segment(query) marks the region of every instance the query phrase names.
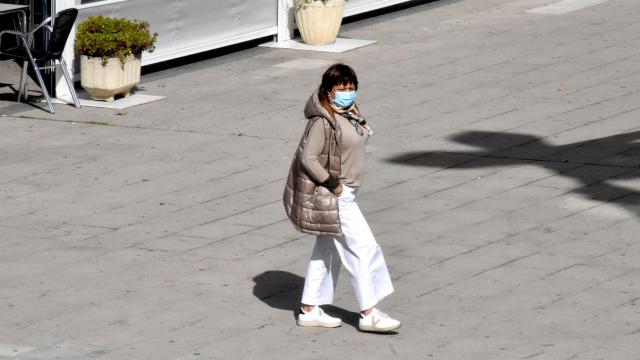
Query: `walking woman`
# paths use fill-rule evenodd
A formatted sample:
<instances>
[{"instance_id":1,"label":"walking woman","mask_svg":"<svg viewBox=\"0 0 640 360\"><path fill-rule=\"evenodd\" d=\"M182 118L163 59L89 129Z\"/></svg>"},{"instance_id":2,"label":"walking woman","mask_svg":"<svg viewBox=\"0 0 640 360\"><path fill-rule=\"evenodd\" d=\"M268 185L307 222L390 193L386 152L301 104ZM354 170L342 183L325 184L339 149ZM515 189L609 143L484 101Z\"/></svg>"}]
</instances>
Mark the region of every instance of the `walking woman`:
<instances>
[{"instance_id":1,"label":"walking woman","mask_svg":"<svg viewBox=\"0 0 640 360\"><path fill-rule=\"evenodd\" d=\"M350 275L360 309L359 330L370 332L388 332L400 327L400 323L374 307L385 297L394 291L382 252L356 202L356 195L361 184L364 166L365 146L372 132L355 103L358 81L353 69L343 64L334 64L324 72L320 86L307 101L304 113L308 122L292 163L283 198L286 212L296 228L302 232L317 235L306 275L302 300L302 311L296 323L301 326L336 327L341 325L341 319L329 316L319 306L332 303L340 268L344 266Z\"/></svg>"}]
</instances>

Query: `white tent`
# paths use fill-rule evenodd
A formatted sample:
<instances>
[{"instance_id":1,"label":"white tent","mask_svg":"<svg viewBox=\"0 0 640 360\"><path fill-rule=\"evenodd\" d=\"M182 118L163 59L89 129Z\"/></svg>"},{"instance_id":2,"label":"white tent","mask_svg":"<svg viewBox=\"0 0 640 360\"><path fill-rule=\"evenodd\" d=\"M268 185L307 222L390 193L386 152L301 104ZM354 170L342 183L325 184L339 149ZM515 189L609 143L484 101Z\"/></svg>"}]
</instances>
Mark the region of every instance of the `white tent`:
<instances>
[{"instance_id":1,"label":"white tent","mask_svg":"<svg viewBox=\"0 0 640 360\"><path fill-rule=\"evenodd\" d=\"M74 7L80 9L78 22L90 16L100 14L108 16L144 19L151 24L151 30L159 33L158 46L153 53L143 55L143 65L156 63L255 39L278 35L278 38L287 40L293 30L293 23L290 17L291 0L71 0L53 0L52 13L67 8ZM345 7L345 16L350 16L411 0L348 0ZM69 40L65 56L68 64L74 64L73 43ZM68 97L68 91L58 78L57 97Z\"/></svg>"}]
</instances>

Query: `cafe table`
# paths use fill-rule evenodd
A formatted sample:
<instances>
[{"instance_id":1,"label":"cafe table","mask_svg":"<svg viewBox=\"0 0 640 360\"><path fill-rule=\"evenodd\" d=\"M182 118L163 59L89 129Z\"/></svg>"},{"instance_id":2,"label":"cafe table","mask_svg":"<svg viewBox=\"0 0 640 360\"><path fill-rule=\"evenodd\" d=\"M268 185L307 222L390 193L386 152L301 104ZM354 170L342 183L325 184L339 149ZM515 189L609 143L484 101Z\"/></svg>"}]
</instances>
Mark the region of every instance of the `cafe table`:
<instances>
[{"instance_id":1,"label":"cafe table","mask_svg":"<svg viewBox=\"0 0 640 360\"><path fill-rule=\"evenodd\" d=\"M22 33L27 31L27 11L29 6L25 5L21 5L9 4L0 3L0 15L13 14L17 14L20 18L20 25Z\"/></svg>"}]
</instances>

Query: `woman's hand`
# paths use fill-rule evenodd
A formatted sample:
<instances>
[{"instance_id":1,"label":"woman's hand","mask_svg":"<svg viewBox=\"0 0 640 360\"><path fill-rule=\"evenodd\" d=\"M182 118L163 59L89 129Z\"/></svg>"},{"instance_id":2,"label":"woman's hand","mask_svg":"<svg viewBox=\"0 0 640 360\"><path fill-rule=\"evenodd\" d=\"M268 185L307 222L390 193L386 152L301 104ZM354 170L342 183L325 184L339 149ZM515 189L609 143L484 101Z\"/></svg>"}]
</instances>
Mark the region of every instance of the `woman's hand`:
<instances>
[{"instance_id":1,"label":"woman's hand","mask_svg":"<svg viewBox=\"0 0 640 360\"><path fill-rule=\"evenodd\" d=\"M340 178L336 176L330 176L327 180L320 184L320 185L325 187L336 195L339 196L342 192L342 187L340 182Z\"/></svg>"}]
</instances>

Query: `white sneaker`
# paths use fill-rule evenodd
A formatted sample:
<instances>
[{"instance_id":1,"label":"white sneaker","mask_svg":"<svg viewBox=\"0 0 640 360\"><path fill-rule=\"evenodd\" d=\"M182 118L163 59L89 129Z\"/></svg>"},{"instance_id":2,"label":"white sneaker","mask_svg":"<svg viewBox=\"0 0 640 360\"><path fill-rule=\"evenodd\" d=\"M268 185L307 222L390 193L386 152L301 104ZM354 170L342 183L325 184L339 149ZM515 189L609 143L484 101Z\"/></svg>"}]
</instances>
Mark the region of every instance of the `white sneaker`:
<instances>
[{"instance_id":1,"label":"white sneaker","mask_svg":"<svg viewBox=\"0 0 640 360\"><path fill-rule=\"evenodd\" d=\"M301 313L298 317L297 322L298 326L315 327L321 327L332 328L341 326L342 323L340 318L331 317L324 312L319 306L315 306L313 310L305 313L303 309Z\"/></svg>"},{"instance_id":2,"label":"white sneaker","mask_svg":"<svg viewBox=\"0 0 640 360\"><path fill-rule=\"evenodd\" d=\"M374 308L369 315L360 315L361 317L359 321L359 330L367 332L389 332L393 330L397 329L401 327L400 321L391 318L386 314Z\"/></svg>"}]
</instances>

